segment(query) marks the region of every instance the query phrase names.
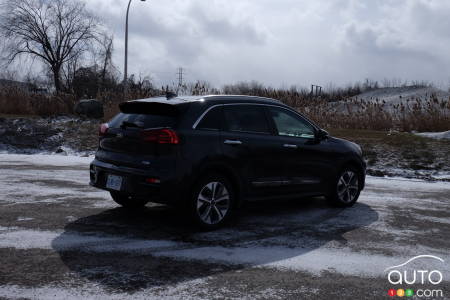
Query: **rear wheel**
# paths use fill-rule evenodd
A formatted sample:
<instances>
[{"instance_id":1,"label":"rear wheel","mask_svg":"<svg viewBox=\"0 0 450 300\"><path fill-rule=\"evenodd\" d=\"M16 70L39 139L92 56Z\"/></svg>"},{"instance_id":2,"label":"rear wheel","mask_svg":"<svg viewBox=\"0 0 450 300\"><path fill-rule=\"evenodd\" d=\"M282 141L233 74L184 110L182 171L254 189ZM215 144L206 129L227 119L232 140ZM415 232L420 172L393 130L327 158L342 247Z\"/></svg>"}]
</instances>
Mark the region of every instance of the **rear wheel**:
<instances>
[{"instance_id":1,"label":"rear wheel","mask_svg":"<svg viewBox=\"0 0 450 300\"><path fill-rule=\"evenodd\" d=\"M328 198L332 204L343 207L348 207L354 205L358 199L360 194L360 183L361 177L359 172L354 168L350 167L346 167L339 175L334 185L331 193Z\"/></svg>"},{"instance_id":2,"label":"rear wheel","mask_svg":"<svg viewBox=\"0 0 450 300\"><path fill-rule=\"evenodd\" d=\"M110 192L112 199L117 203L123 207L132 209L144 207L149 201L141 198L137 198L127 195L116 192Z\"/></svg>"},{"instance_id":3,"label":"rear wheel","mask_svg":"<svg viewBox=\"0 0 450 300\"><path fill-rule=\"evenodd\" d=\"M194 188L190 204L191 204L191 213L195 222L205 229L214 229L225 223L231 214L234 201L234 189L227 178L218 174L210 174L202 178Z\"/></svg>"}]
</instances>

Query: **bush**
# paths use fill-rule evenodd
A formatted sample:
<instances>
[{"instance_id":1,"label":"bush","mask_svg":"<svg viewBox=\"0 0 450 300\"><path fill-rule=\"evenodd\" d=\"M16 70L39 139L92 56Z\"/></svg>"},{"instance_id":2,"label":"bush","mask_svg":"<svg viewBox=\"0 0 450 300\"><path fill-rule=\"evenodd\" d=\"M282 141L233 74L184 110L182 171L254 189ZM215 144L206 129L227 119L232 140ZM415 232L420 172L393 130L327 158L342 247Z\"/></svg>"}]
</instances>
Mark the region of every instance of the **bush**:
<instances>
[{"instance_id":1,"label":"bush","mask_svg":"<svg viewBox=\"0 0 450 300\"><path fill-rule=\"evenodd\" d=\"M334 89L333 93L327 93L317 96L311 95L308 91L296 88L284 89L274 89L255 82L226 85L221 92L204 84L198 83L190 87L187 92L191 94L238 94L259 96L277 99L304 114L324 128L349 129L366 129L387 131L391 130L406 131L445 131L450 129L450 99L439 99L434 95L430 95L426 100L413 98L405 99L399 104L392 105L378 101L366 101L349 97L354 93L363 91L360 86L356 85L343 89ZM33 93L28 93L16 88L8 88L0 91L0 113L7 114L34 115L45 116L73 114L74 105L77 100L75 96L67 94L59 95L45 95ZM120 85L114 88L98 93L96 98L102 102L104 106L105 120L109 120L119 111L118 106L124 99ZM138 99L164 95L169 88L155 89L149 83L131 83L127 99Z\"/></svg>"},{"instance_id":2,"label":"bush","mask_svg":"<svg viewBox=\"0 0 450 300\"><path fill-rule=\"evenodd\" d=\"M0 92L0 113L6 114L29 115L47 116L60 115L68 115L73 114L73 111L76 100L74 96L69 94L49 95L28 92L16 87L11 87L9 88L3 88Z\"/></svg>"}]
</instances>

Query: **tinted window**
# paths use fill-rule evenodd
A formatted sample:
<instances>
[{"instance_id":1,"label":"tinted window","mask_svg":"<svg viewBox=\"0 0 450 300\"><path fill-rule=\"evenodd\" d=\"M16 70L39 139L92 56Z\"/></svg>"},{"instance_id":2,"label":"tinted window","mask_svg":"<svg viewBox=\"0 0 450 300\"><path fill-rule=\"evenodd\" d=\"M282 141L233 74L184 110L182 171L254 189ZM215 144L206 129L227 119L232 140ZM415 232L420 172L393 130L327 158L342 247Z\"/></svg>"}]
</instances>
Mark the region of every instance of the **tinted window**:
<instances>
[{"instance_id":1,"label":"tinted window","mask_svg":"<svg viewBox=\"0 0 450 300\"><path fill-rule=\"evenodd\" d=\"M315 133L314 128L306 121L296 114L287 110L283 109L275 108L269 108L269 112L273 119L279 136L288 136L306 138L315 138Z\"/></svg>"},{"instance_id":2,"label":"tinted window","mask_svg":"<svg viewBox=\"0 0 450 300\"><path fill-rule=\"evenodd\" d=\"M196 129L216 130L220 130L221 128L222 114L222 108L220 107L216 107L208 111L197 126Z\"/></svg>"},{"instance_id":3,"label":"tinted window","mask_svg":"<svg viewBox=\"0 0 450 300\"><path fill-rule=\"evenodd\" d=\"M142 128L174 127L175 127L177 122L177 118L173 116L158 115L148 114L136 114L124 113L120 113L114 117L109 123L109 127L114 128L119 128L123 124L129 124L126 126L130 126L130 124L135 124L137 127Z\"/></svg>"},{"instance_id":4,"label":"tinted window","mask_svg":"<svg viewBox=\"0 0 450 300\"><path fill-rule=\"evenodd\" d=\"M263 107L254 105L233 105L229 106L224 106L224 113L226 126L228 131L248 132L261 133L265 133L269 134L270 132L267 120L264 111Z\"/></svg>"}]
</instances>

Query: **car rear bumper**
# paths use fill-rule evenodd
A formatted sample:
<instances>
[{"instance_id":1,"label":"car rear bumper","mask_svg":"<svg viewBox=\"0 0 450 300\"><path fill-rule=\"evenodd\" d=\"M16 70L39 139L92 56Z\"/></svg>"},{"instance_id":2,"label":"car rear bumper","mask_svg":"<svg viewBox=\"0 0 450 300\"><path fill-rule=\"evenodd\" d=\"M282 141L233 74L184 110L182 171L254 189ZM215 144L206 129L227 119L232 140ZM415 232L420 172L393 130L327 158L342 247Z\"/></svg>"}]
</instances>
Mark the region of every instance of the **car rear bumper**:
<instances>
[{"instance_id":1,"label":"car rear bumper","mask_svg":"<svg viewBox=\"0 0 450 300\"><path fill-rule=\"evenodd\" d=\"M153 170L148 170L125 167L108 163L95 159L90 166L90 185L97 188L112 192L117 192L136 197L147 199L152 202L169 204L178 201L177 195L173 193L173 184L170 179L163 178ZM109 175L114 175L122 177L122 181L119 189L107 188L107 179ZM160 183L149 183L145 180L151 178L159 179Z\"/></svg>"}]
</instances>

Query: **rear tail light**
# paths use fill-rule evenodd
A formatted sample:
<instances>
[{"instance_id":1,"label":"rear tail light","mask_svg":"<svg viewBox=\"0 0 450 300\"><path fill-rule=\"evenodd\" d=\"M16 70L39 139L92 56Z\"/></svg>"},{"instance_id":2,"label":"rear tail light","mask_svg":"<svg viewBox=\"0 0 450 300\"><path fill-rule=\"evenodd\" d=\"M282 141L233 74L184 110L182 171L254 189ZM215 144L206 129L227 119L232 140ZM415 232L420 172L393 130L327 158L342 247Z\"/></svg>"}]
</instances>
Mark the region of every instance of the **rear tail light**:
<instances>
[{"instance_id":1,"label":"rear tail light","mask_svg":"<svg viewBox=\"0 0 450 300\"><path fill-rule=\"evenodd\" d=\"M109 127L108 123L104 123L100 125L99 129L99 133L98 133L100 137L105 136L109 128Z\"/></svg>"},{"instance_id":2,"label":"rear tail light","mask_svg":"<svg viewBox=\"0 0 450 300\"><path fill-rule=\"evenodd\" d=\"M147 178L144 180L148 183L153 184L159 184L161 182L160 179L156 178Z\"/></svg>"},{"instance_id":3,"label":"rear tail light","mask_svg":"<svg viewBox=\"0 0 450 300\"><path fill-rule=\"evenodd\" d=\"M149 142L161 144L179 144L179 138L177 134L174 130L166 128L162 128L164 129L154 129L146 130L142 131L142 137L144 141Z\"/></svg>"}]
</instances>

